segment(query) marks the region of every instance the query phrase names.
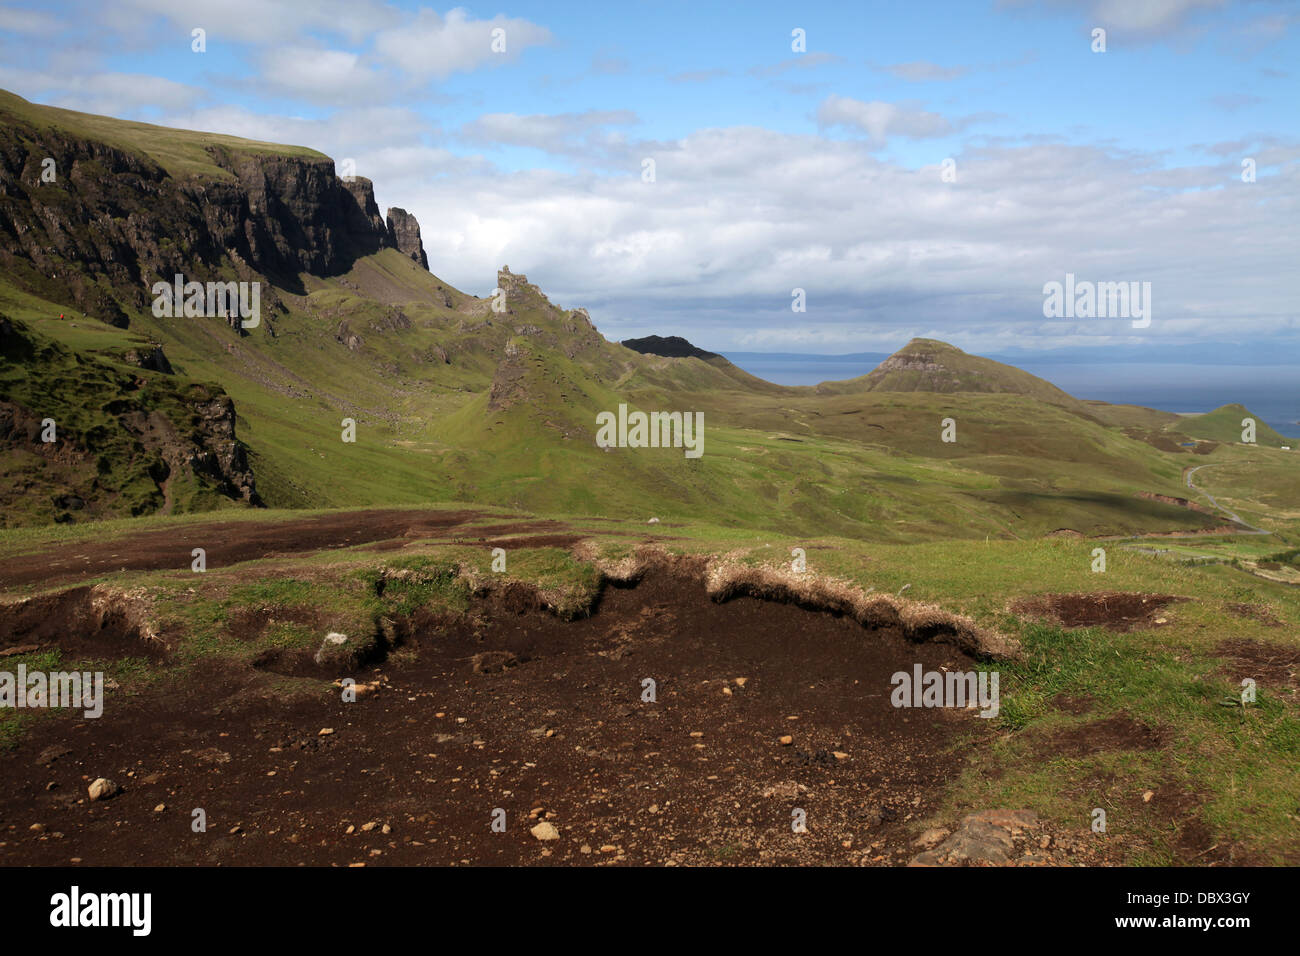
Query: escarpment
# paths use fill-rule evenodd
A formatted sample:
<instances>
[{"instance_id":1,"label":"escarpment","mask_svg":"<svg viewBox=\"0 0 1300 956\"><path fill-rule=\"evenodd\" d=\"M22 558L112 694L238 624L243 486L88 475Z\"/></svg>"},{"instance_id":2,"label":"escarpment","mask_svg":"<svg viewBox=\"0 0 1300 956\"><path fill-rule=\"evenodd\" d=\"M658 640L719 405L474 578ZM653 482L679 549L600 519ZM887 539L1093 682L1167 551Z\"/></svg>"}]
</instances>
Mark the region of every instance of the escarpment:
<instances>
[{"instance_id":1,"label":"escarpment","mask_svg":"<svg viewBox=\"0 0 1300 956\"><path fill-rule=\"evenodd\" d=\"M129 311L150 307L152 284L181 274L192 281L265 279L292 292L301 291L299 275L331 276L347 271L358 258L386 248L398 249L428 269L417 220L404 210L390 209L387 221L378 209L370 179L336 176L333 161L318 154L284 155L212 144L204 149L211 163L190 175L178 175L140 152L25 121L0 110L0 267L31 293L72 304L84 312L123 328L129 324Z\"/></svg>"}]
</instances>

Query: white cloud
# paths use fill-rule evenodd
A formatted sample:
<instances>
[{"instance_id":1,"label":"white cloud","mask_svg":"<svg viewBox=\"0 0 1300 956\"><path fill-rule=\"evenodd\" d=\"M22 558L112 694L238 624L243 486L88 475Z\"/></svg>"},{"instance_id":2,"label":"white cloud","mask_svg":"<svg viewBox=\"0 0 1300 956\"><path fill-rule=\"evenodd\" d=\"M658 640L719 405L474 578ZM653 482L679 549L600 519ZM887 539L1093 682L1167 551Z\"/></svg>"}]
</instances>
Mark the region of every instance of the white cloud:
<instances>
[{"instance_id":1,"label":"white cloud","mask_svg":"<svg viewBox=\"0 0 1300 956\"><path fill-rule=\"evenodd\" d=\"M45 72L0 65L0 87L12 90L29 100L81 111L118 116L134 113L143 108L166 110L185 109L206 98L208 94L201 89L156 76L110 72L82 74Z\"/></svg>"},{"instance_id":2,"label":"white cloud","mask_svg":"<svg viewBox=\"0 0 1300 956\"><path fill-rule=\"evenodd\" d=\"M824 100L817 110L817 122L821 127L844 126L866 133L875 146L883 146L891 135L914 139L935 138L951 134L955 128L943 115L918 109L912 106L879 101L866 102L832 94Z\"/></svg>"},{"instance_id":3,"label":"white cloud","mask_svg":"<svg viewBox=\"0 0 1300 956\"><path fill-rule=\"evenodd\" d=\"M268 84L276 91L310 100L332 104L372 102L383 97L392 81L363 63L360 54L346 51L290 46L264 50L261 56L261 75L256 82Z\"/></svg>"},{"instance_id":4,"label":"white cloud","mask_svg":"<svg viewBox=\"0 0 1300 956\"><path fill-rule=\"evenodd\" d=\"M59 19L45 12L15 8L0 8L0 30L29 35L48 37L60 32L61 24Z\"/></svg>"},{"instance_id":5,"label":"white cloud","mask_svg":"<svg viewBox=\"0 0 1300 956\"><path fill-rule=\"evenodd\" d=\"M461 128L460 135L467 142L481 144L499 144L530 147L552 154L585 157L590 161L608 162L610 149L616 150L625 143L621 134L605 132L608 127L633 125L638 122L637 114L627 110L590 110L578 113L520 115L503 113L485 114Z\"/></svg>"},{"instance_id":6,"label":"white cloud","mask_svg":"<svg viewBox=\"0 0 1300 956\"><path fill-rule=\"evenodd\" d=\"M512 60L529 47L544 45L551 41L550 31L526 20L498 15L490 20L473 20L465 9L457 8L442 16L429 9L421 9L413 22L377 32L374 37L374 50L381 58L412 76L442 78L456 72L463 72ZM504 30L505 52L493 52L495 30Z\"/></svg>"},{"instance_id":7,"label":"white cloud","mask_svg":"<svg viewBox=\"0 0 1300 956\"><path fill-rule=\"evenodd\" d=\"M1225 0L1095 0L1091 4L1091 14L1104 24L1120 30L1141 34L1164 34L1182 26L1191 14L1201 10L1223 7Z\"/></svg>"},{"instance_id":8,"label":"white cloud","mask_svg":"<svg viewBox=\"0 0 1300 956\"><path fill-rule=\"evenodd\" d=\"M910 170L876 159L869 145L745 128L701 130L656 152L657 182L643 183L636 168L616 177L534 171L505 174L486 166L438 180L394 162L383 191L419 217L433 272L470 292L487 293L502 263L526 273L561 305L589 307L602 332L618 337L649 332L682 334L717 348L751 347L862 351L927 332L977 348L1012 336L1042 346L1065 338L1134 334L1127 320L1055 321L1042 317L1042 285L1070 273L1096 281L1152 281L1156 308L1148 337L1268 335L1293 322L1300 288L1288 222L1300 196L1291 166L1248 186L1235 177L1233 164L1165 172L1150 156L1055 144L988 148L958 154L958 183L942 183L938 166ZM806 289L810 311L796 317L789 309L794 287Z\"/></svg>"},{"instance_id":9,"label":"white cloud","mask_svg":"<svg viewBox=\"0 0 1300 956\"><path fill-rule=\"evenodd\" d=\"M271 45L298 43L312 34L327 33L358 42L377 28L400 23L403 15L398 9L378 0L313 0L309 4L290 0L187 0L121 0L101 6L100 15L105 24L122 33L135 34L148 30L158 18L164 19L178 30L178 39L188 48L191 29L201 28L206 31L209 45L236 43Z\"/></svg>"}]
</instances>

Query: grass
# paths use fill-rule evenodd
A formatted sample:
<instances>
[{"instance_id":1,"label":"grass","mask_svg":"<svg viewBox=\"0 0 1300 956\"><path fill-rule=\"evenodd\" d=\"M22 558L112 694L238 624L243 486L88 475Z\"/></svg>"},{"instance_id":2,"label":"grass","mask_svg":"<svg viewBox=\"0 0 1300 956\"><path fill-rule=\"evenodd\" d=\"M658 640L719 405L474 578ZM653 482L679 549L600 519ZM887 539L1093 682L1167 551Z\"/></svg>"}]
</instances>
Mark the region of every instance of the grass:
<instances>
[{"instance_id":1,"label":"grass","mask_svg":"<svg viewBox=\"0 0 1300 956\"><path fill-rule=\"evenodd\" d=\"M1173 860L1163 817L1145 810L1140 796L1149 789L1185 797L1187 818L1210 824L1223 841L1237 841L1272 863L1294 860L1300 844L1293 831L1300 786L1293 770L1300 747L1300 711L1294 690L1270 689L1245 708L1224 708L1220 702L1241 689L1217 671L1213 656L1171 654L1169 647L1151 643L1146 634L1117 635L1097 630L1074 632L1031 623L1020 633L1026 660L1001 666L1003 703L998 723L1008 731L990 750L975 757L952 789L945 814L988 805L1025 806L1064 826L1084 827L1094 807L1107 809L1108 833L1140 849L1134 862L1165 865ZM1082 757L1053 756L1053 735L1120 713L1166 732L1169 740L1158 749L1107 751ZM1052 705L1058 694L1089 698L1093 707L1086 715L1071 717Z\"/></svg>"},{"instance_id":2,"label":"grass","mask_svg":"<svg viewBox=\"0 0 1300 956\"><path fill-rule=\"evenodd\" d=\"M255 141L212 133L181 130L33 104L9 92L0 90L0 113L46 128L53 128L73 136L100 141L147 156L177 178L196 176L212 179L231 179L231 175L214 164L206 147L217 146L235 152L272 154L324 160L329 158L316 151L304 148Z\"/></svg>"}]
</instances>

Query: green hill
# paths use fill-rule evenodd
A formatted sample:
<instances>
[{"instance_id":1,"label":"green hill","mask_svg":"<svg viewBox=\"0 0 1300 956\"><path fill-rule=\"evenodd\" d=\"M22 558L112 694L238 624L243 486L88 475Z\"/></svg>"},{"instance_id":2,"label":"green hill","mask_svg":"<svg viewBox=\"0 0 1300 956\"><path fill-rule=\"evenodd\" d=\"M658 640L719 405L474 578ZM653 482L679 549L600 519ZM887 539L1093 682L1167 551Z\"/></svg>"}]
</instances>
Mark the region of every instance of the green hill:
<instances>
[{"instance_id":1,"label":"green hill","mask_svg":"<svg viewBox=\"0 0 1300 956\"><path fill-rule=\"evenodd\" d=\"M1205 414L1180 418L1171 429L1192 438L1217 441L1227 443L1242 443L1246 420L1253 420L1255 429L1255 444L1273 447L1293 444L1242 405L1234 403L1223 406Z\"/></svg>"},{"instance_id":2,"label":"green hill","mask_svg":"<svg viewBox=\"0 0 1300 956\"><path fill-rule=\"evenodd\" d=\"M818 388L825 392L876 391L899 392L974 393L1018 394L1083 412L1083 404L1052 384L1020 369L982 357L970 355L951 345L931 339L915 338L865 376L843 382L824 384Z\"/></svg>"}]
</instances>

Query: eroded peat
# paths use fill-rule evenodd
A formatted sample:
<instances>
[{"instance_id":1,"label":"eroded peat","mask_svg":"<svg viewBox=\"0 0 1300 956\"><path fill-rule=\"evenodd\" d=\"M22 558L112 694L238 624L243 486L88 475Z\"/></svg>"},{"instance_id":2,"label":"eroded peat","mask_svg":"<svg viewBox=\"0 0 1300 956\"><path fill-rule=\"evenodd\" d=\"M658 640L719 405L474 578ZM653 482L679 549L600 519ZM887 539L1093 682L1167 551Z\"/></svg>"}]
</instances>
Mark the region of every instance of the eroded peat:
<instances>
[{"instance_id":1,"label":"eroded peat","mask_svg":"<svg viewBox=\"0 0 1300 956\"><path fill-rule=\"evenodd\" d=\"M934 811L964 747L977 746L994 731L974 710L893 708L890 674L911 668L973 670L976 662L948 644L911 642L891 629L869 630L847 617L743 596L720 604L710 600L700 577L663 568L630 587L608 588L592 616L567 623L525 602L496 595L417 633L386 660L352 675L381 689L349 704L327 675L291 678L256 667L205 666L133 698L111 698L99 721L50 717L0 758L7 785L0 800L4 864L283 864L292 865L632 863L647 864L883 864L907 862L918 820ZM87 801L87 783L102 775L118 781L124 792L105 802ZM541 841L529 831L544 818L560 838ZM207 832L192 832L194 809L206 812ZM504 810L505 832L492 830L495 810ZM806 832L795 832L796 810L806 815ZM475 667L488 656L502 667Z\"/></svg>"}]
</instances>

